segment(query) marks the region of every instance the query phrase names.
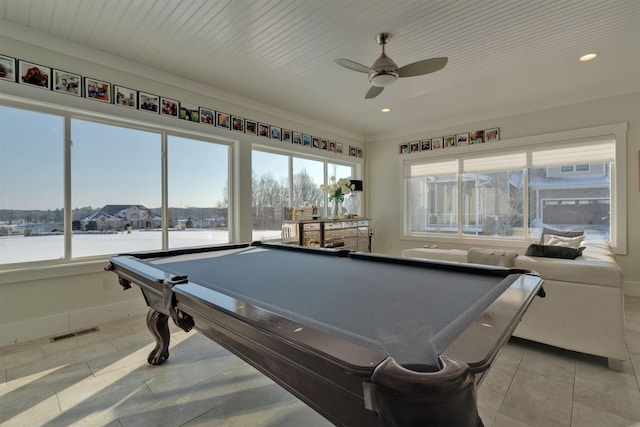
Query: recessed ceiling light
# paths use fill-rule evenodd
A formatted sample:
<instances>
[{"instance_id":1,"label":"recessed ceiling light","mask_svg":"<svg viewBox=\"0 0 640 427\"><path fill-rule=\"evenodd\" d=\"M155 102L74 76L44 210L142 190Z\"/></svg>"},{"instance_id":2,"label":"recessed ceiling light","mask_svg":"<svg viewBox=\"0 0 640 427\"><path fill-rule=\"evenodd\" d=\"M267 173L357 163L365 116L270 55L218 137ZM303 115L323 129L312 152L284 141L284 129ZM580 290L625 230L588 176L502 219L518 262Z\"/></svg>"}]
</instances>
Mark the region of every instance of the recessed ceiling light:
<instances>
[{"instance_id":1,"label":"recessed ceiling light","mask_svg":"<svg viewBox=\"0 0 640 427\"><path fill-rule=\"evenodd\" d=\"M391 111L391 108L383 108L382 107L381 112L386 113Z\"/></svg>"},{"instance_id":2,"label":"recessed ceiling light","mask_svg":"<svg viewBox=\"0 0 640 427\"><path fill-rule=\"evenodd\" d=\"M584 62L592 60L597 57L597 54L595 53L591 53L583 55L579 59L579 61Z\"/></svg>"}]
</instances>

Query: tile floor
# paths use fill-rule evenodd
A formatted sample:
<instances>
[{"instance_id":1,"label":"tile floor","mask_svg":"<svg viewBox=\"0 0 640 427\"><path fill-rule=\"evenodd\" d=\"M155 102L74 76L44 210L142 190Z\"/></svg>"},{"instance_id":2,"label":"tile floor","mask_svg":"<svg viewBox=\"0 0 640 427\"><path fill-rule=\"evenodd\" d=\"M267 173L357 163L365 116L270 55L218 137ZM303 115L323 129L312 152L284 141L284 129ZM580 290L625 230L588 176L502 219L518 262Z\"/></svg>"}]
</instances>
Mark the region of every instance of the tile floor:
<instances>
[{"instance_id":1,"label":"tile floor","mask_svg":"<svg viewBox=\"0 0 640 427\"><path fill-rule=\"evenodd\" d=\"M240 427L276 426L305 427L330 426L328 422L257 371L198 333L186 333L173 328L171 358L164 366L149 366L145 358L153 346L143 316L99 325L100 331L52 343L47 338L0 348L0 426L195 426ZM551 426L592 427L640 426L640 298L627 297L626 302L627 340L630 359L624 363L623 372L608 371L605 359L564 351L517 339L510 340L479 389L479 411L487 426Z\"/></svg>"}]
</instances>

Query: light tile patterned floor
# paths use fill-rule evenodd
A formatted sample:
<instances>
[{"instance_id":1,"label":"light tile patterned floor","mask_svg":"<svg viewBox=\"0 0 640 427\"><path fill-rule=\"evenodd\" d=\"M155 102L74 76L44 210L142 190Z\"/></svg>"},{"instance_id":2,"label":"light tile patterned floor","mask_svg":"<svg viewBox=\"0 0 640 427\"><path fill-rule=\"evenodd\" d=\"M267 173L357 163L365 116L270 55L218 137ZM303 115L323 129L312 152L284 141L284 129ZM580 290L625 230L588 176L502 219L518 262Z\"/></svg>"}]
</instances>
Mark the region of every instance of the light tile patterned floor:
<instances>
[{"instance_id":1,"label":"light tile patterned floor","mask_svg":"<svg viewBox=\"0 0 640 427\"><path fill-rule=\"evenodd\" d=\"M135 426L300 427L331 426L327 421L254 369L198 333L185 333L173 327L171 357L164 366L149 366L145 357L153 347L143 316L99 325L101 331L53 343L43 339L0 348L0 426ZM630 357L624 364L623 373L608 370L604 359L569 352L521 340L512 339L499 356L478 392L480 413L487 427L522 426L619 427L640 426L640 298L627 297L626 302L627 340Z\"/></svg>"}]
</instances>

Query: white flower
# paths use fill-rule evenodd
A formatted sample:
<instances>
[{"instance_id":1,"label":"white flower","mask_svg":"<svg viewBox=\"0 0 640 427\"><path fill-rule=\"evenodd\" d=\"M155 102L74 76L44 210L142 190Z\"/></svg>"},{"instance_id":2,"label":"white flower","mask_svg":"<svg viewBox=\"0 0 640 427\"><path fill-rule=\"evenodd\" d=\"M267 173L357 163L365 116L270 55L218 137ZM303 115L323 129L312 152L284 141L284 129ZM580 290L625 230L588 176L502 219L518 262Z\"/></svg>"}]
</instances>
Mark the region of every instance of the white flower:
<instances>
[{"instance_id":1,"label":"white flower","mask_svg":"<svg viewBox=\"0 0 640 427\"><path fill-rule=\"evenodd\" d=\"M349 179L343 178L336 180L335 176L331 176L329 179L329 184L320 186L321 190L329 195L329 201L336 200L339 202L344 202L344 196L350 194L354 187Z\"/></svg>"}]
</instances>

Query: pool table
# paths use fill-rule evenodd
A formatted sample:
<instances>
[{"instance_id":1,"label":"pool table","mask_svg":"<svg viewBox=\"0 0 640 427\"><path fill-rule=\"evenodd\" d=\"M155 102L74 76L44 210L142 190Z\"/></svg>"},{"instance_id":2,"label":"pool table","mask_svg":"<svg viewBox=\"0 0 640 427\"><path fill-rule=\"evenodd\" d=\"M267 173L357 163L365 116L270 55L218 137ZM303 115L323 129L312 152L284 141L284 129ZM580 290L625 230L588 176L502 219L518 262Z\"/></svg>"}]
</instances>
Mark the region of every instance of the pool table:
<instances>
[{"instance_id":1,"label":"pool table","mask_svg":"<svg viewBox=\"0 0 640 427\"><path fill-rule=\"evenodd\" d=\"M534 272L481 265L437 262L364 253L253 242L249 243L130 254L112 257L107 268L117 274L121 285L127 290L132 283L140 287L149 308L147 324L156 341L156 346L147 359L150 364L161 364L167 361L169 341L168 317L186 332L195 328L263 372L337 426L483 426L477 410L477 386L536 295L542 295L542 280Z\"/></svg>"}]
</instances>

